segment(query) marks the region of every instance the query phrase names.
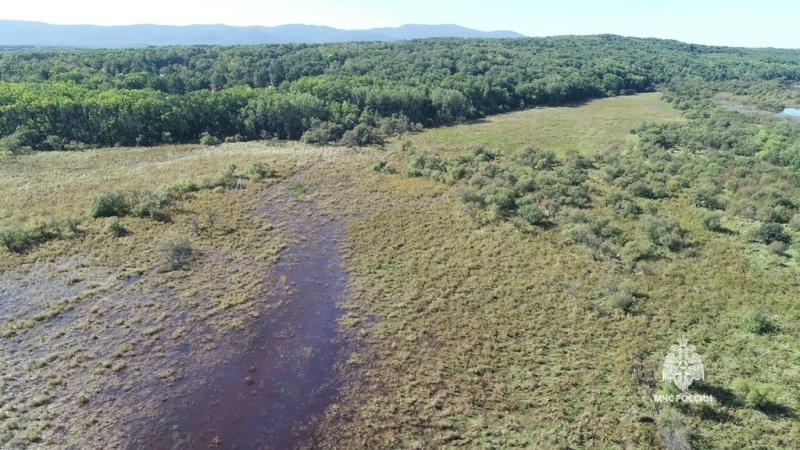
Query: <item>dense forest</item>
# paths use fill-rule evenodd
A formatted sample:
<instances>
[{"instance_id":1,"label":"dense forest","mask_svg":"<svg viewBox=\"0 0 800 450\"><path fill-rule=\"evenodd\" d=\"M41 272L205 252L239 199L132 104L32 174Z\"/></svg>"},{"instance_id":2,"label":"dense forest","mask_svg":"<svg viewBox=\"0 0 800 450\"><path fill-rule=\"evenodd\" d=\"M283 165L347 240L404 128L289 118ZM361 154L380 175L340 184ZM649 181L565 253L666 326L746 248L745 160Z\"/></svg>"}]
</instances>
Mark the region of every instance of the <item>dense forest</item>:
<instances>
[{"instance_id":1,"label":"dense forest","mask_svg":"<svg viewBox=\"0 0 800 450\"><path fill-rule=\"evenodd\" d=\"M788 87L800 80L800 51L709 47L671 41L602 35L598 36L493 40L471 39L433 39L397 42L219 47L201 46L111 50L0 51L0 147L9 152L73 149L88 146L145 146L163 143L237 141L269 138L300 139L317 144L338 141L354 145L376 143L389 134L467 120L495 113L543 105L561 105L596 98L652 91L661 86L677 87L691 95L722 89L759 99L759 108L778 109L787 102ZM225 87L212 93L214 85Z\"/></svg>"}]
</instances>

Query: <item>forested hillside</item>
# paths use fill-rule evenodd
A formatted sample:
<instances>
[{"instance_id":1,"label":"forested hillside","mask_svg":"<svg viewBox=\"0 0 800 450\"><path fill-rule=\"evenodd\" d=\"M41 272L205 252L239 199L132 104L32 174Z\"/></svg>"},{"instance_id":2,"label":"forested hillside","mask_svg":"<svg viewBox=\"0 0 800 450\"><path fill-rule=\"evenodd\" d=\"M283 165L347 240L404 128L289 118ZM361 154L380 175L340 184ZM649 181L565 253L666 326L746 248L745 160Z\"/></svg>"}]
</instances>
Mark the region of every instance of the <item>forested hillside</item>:
<instances>
[{"instance_id":1,"label":"forested hillside","mask_svg":"<svg viewBox=\"0 0 800 450\"><path fill-rule=\"evenodd\" d=\"M322 143L343 139L348 144L379 142L385 134L457 122L501 112L543 105L559 105L602 97L651 91L660 86L695 80L698 87L711 92L720 82L740 90L762 87L764 106L774 109L786 103L786 87L800 80L800 51L706 47L672 41L602 36L491 40L469 39L436 39L397 42L221 47L170 47L115 50L0 52L0 136L5 136L0 145L7 151L71 149L91 145L143 146L164 143L196 142L202 135L208 144L221 140L247 140L276 137ZM213 85L225 86L219 93L210 91Z\"/></svg>"}]
</instances>

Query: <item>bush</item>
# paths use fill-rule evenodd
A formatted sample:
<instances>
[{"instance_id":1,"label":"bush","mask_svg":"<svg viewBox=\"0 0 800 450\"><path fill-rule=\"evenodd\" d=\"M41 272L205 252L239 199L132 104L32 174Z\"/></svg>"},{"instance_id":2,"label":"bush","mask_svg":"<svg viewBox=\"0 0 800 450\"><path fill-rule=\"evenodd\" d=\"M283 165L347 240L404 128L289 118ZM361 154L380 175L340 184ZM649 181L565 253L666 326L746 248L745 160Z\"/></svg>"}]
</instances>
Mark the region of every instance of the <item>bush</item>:
<instances>
[{"instance_id":1,"label":"bush","mask_svg":"<svg viewBox=\"0 0 800 450\"><path fill-rule=\"evenodd\" d=\"M377 172L385 173L394 174L397 172L395 168L387 163L386 161L379 161L373 165L373 170Z\"/></svg>"},{"instance_id":2,"label":"bush","mask_svg":"<svg viewBox=\"0 0 800 450\"><path fill-rule=\"evenodd\" d=\"M642 220L640 224L640 228L651 240L655 244L666 248L671 251L676 252L690 245L690 241L684 237L684 232L680 228L677 221L671 218L659 216L651 216Z\"/></svg>"},{"instance_id":3,"label":"bush","mask_svg":"<svg viewBox=\"0 0 800 450\"><path fill-rule=\"evenodd\" d=\"M520 207L517 212L518 216L530 225L540 226L548 223L548 217L544 210L538 205L534 203L526 204Z\"/></svg>"},{"instance_id":4,"label":"bush","mask_svg":"<svg viewBox=\"0 0 800 450\"><path fill-rule=\"evenodd\" d=\"M23 253L34 244L34 240L30 233L20 229L0 230L0 243L10 251L19 254Z\"/></svg>"},{"instance_id":5,"label":"bush","mask_svg":"<svg viewBox=\"0 0 800 450\"><path fill-rule=\"evenodd\" d=\"M701 215L701 223L706 230L718 232L723 230L721 222L722 214L718 212L714 211L704 211Z\"/></svg>"},{"instance_id":6,"label":"bush","mask_svg":"<svg viewBox=\"0 0 800 450\"><path fill-rule=\"evenodd\" d=\"M644 242L637 240L626 242L620 252L620 259L625 263L632 264L638 261L654 258L657 254L657 248L652 242Z\"/></svg>"},{"instance_id":7,"label":"bush","mask_svg":"<svg viewBox=\"0 0 800 450\"><path fill-rule=\"evenodd\" d=\"M384 140L382 134L377 128L361 123L351 130L346 131L343 135L341 140L341 144L352 147L366 146L371 144L384 145Z\"/></svg>"},{"instance_id":8,"label":"bush","mask_svg":"<svg viewBox=\"0 0 800 450\"><path fill-rule=\"evenodd\" d=\"M127 235L128 231L122 224L116 216L107 218L104 229L111 234L116 237L121 237Z\"/></svg>"},{"instance_id":9,"label":"bush","mask_svg":"<svg viewBox=\"0 0 800 450\"><path fill-rule=\"evenodd\" d=\"M188 240L182 238L163 243L158 249L165 255L171 271L185 266L190 261L193 256L194 252Z\"/></svg>"},{"instance_id":10,"label":"bush","mask_svg":"<svg viewBox=\"0 0 800 450\"><path fill-rule=\"evenodd\" d=\"M123 191L116 191L110 193L102 194L94 199L90 211L90 216L94 218L109 217L120 217L126 215L129 211L129 204Z\"/></svg>"},{"instance_id":11,"label":"bush","mask_svg":"<svg viewBox=\"0 0 800 450\"><path fill-rule=\"evenodd\" d=\"M323 145L328 144L334 141L335 137L328 122L323 122L316 120L312 124L311 128L304 132L300 139L303 143Z\"/></svg>"},{"instance_id":12,"label":"bush","mask_svg":"<svg viewBox=\"0 0 800 450\"><path fill-rule=\"evenodd\" d=\"M275 170L271 168L266 164L262 163L252 163L247 167L246 172L252 179L257 180L274 177L276 174Z\"/></svg>"},{"instance_id":13,"label":"bush","mask_svg":"<svg viewBox=\"0 0 800 450\"><path fill-rule=\"evenodd\" d=\"M68 217L70 218L66 219L65 224L67 228L71 233L76 234L79 232L78 226L80 225L81 221L81 219L73 217Z\"/></svg>"},{"instance_id":14,"label":"bush","mask_svg":"<svg viewBox=\"0 0 800 450\"><path fill-rule=\"evenodd\" d=\"M47 221L35 219L23 227L15 229L8 229L0 231L0 242L5 248L14 253L22 254L30 248L48 241L62 237L65 223L69 226L69 222L63 222L55 219L45 220Z\"/></svg>"},{"instance_id":15,"label":"bush","mask_svg":"<svg viewBox=\"0 0 800 450\"><path fill-rule=\"evenodd\" d=\"M210 187L232 188L236 187L236 180L235 171L237 167L233 164L230 164L227 168L223 170L217 178L212 182Z\"/></svg>"},{"instance_id":16,"label":"bush","mask_svg":"<svg viewBox=\"0 0 800 450\"><path fill-rule=\"evenodd\" d=\"M742 328L746 331L755 334L764 334L774 330L775 327L773 323L763 311L754 309L750 309L743 313L741 321Z\"/></svg>"},{"instance_id":17,"label":"bush","mask_svg":"<svg viewBox=\"0 0 800 450\"><path fill-rule=\"evenodd\" d=\"M165 202L162 198L152 192L147 190L128 193L128 205L131 207L130 214L136 217L143 218L152 216L152 211L160 209ZM120 216L123 214L115 214Z\"/></svg>"},{"instance_id":18,"label":"bush","mask_svg":"<svg viewBox=\"0 0 800 450\"><path fill-rule=\"evenodd\" d=\"M625 193L618 191L612 191L603 198L603 204L614 212L615 215L619 217L626 218L633 217L641 214L642 210L632 198Z\"/></svg>"},{"instance_id":19,"label":"bush","mask_svg":"<svg viewBox=\"0 0 800 450\"><path fill-rule=\"evenodd\" d=\"M664 439L667 450L691 450L690 436L688 432L684 417L677 411L672 408L665 408L659 415L657 421L658 428L660 433Z\"/></svg>"},{"instance_id":20,"label":"bush","mask_svg":"<svg viewBox=\"0 0 800 450\"><path fill-rule=\"evenodd\" d=\"M793 229L792 230L797 232L800 231L800 214L795 214L791 219L788 224L789 228Z\"/></svg>"},{"instance_id":21,"label":"bush","mask_svg":"<svg viewBox=\"0 0 800 450\"><path fill-rule=\"evenodd\" d=\"M646 183L640 180L637 180L628 187L628 189L633 195L637 197L648 198L654 198L653 189Z\"/></svg>"},{"instance_id":22,"label":"bush","mask_svg":"<svg viewBox=\"0 0 800 450\"><path fill-rule=\"evenodd\" d=\"M222 142L220 139L212 135L207 132L203 132L200 136L199 143L206 146L216 146L221 144Z\"/></svg>"},{"instance_id":23,"label":"bush","mask_svg":"<svg viewBox=\"0 0 800 450\"><path fill-rule=\"evenodd\" d=\"M19 154L34 150L40 141L40 136L38 132L21 124L12 134L0 139L0 151L4 150L12 154Z\"/></svg>"},{"instance_id":24,"label":"bush","mask_svg":"<svg viewBox=\"0 0 800 450\"><path fill-rule=\"evenodd\" d=\"M69 144L68 140L59 136L53 135L49 135L39 146L40 150L54 151L58 151L66 149Z\"/></svg>"},{"instance_id":25,"label":"bush","mask_svg":"<svg viewBox=\"0 0 800 450\"><path fill-rule=\"evenodd\" d=\"M772 387L766 384L753 382L749 382L740 378L736 378L731 384L731 389L744 399L745 404L751 408L762 409L766 408L770 403L769 399L773 391Z\"/></svg>"},{"instance_id":26,"label":"bush","mask_svg":"<svg viewBox=\"0 0 800 450\"><path fill-rule=\"evenodd\" d=\"M791 239L789 236L784 233L783 225L774 222L772 223L767 223L763 224L753 232L753 239L766 244L776 241L786 243L790 243Z\"/></svg>"}]
</instances>

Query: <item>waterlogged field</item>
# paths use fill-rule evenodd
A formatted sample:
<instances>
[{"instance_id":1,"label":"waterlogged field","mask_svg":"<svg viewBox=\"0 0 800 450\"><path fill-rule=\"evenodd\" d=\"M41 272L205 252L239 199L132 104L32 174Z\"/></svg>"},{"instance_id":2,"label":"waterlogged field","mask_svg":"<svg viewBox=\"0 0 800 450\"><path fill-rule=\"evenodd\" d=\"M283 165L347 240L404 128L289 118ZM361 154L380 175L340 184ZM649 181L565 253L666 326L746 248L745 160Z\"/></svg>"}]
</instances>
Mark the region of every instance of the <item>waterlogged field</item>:
<instances>
[{"instance_id":1,"label":"waterlogged field","mask_svg":"<svg viewBox=\"0 0 800 450\"><path fill-rule=\"evenodd\" d=\"M275 439L311 448L655 448L689 442L697 448L790 448L800 441L798 376L796 288L798 284L794 244L777 252L743 238L753 223L725 214L715 232L701 225L702 212L688 194L678 191L662 198L624 198L625 211L638 210L640 216L613 215L603 199L615 188L605 180L602 161L585 168L588 206L547 226L527 227L509 220L476 221L463 206L467 180L449 183L402 175L409 162L422 155L472 155L480 144L502 164L525 144L553 150L562 158L572 148L592 156L612 147L634 149L638 139L628 131L644 122L684 123L682 117L655 94L599 100L571 108L542 108L489 118L479 123L426 131L380 148L357 149L260 143L40 154L0 160L0 221L3 227L24 227L35 219L81 217L75 231L65 224L61 234L18 254L3 250L0 308L4 369L0 386L0 440L9 448L84 448L87 441L153 449L142 433L153 427L166 448L225 448L230 423L268 424L267 407L221 418L220 434L190 431L186 424L214 424L207 416L192 414L191 406L225 399L212 384L209 398L192 396L192 384L246 360L242 374L222 377L247 404L273 401L284 387L269 386L273 368L285 367L277 356L263 362L253 350L304 334L305 325L286 328L285 320L306 323L302 313L269 301L301 290L324 293L328 285L349 298L335 298L339 310L337 343L314 341L299 352L315 362L319 351L337 352L329 378L320 383L339 392L310 424L293 424L292 434L307 440ZM116 190L161 190L186 178L203 187L164 207L170 221L124 216L118 220L128 231L117 238L105 220L86 216L95 195ZM604 246L579 245L569 240L575 228L589 235L595 222L642 243L641 223L651 217L671 217L687 239L678 253L659 249L644 258L609 257ZM680 391L659 379L664 358L682 336L697 347L705 368L706 380L693 382L687 394L715 397L712 403L655 404L649 394L675 396ZM347 289L313 265L306 280L292 283L303 249L327 248L321 261L346 271ZM173 271L160 245L185 236L194 255ZM216 183L229 165L235 163L234 186ZM262 177L247 169L255 163L275 171ZM569 222L582 211L596 221ZM249 372L250 360L269 365ZM241 175L246 189L233 188Z\"/></svg>"},{"instance_id":2,"label":"waterlogged field","mask_svg":"<svg viewBox=\"0 0 800 450\"><path fill-rule=\"evenodd\" d=\"M187 146L39 154L2 159L0 181L3 237L26 244L18 251L2 250L0 288L0 340L3 371L0 380L0 439L2 448L88 448L99 442L103 448L198 448L210 445L218 433L225 438L225 422L212 422L195 435L185 431L192 412L200 414L210 407L180 403L199 389L210 389L222 396L230 394L216 384L245 388L248 396L264 395L263 377L275 370L261 364L236 365L271 337L271 322L303 308L323 309L312 304L290 309L281 307L295 300L294 278L272 271L285 249L302 246L308 236L299 236L289 222L300 220L313 233L320 218L309 209L309 195L293 195L306 187L282 180L316 161L330 159L333 151L296 145L240 144L213 148ZM90 217L98 198L121 191L123 200L119 217ZM291 357L300 371L304 360L317 360L305 347L290 356L293 340L284 338L281 346L269 355L276 360ZM268 391L281 388L286 378L269 380ZM289 334L301 321L280 329ZM335 326L335 315L326 319ZM135 213L148 206L147 214Z\"/></svg>"}]
</instances>

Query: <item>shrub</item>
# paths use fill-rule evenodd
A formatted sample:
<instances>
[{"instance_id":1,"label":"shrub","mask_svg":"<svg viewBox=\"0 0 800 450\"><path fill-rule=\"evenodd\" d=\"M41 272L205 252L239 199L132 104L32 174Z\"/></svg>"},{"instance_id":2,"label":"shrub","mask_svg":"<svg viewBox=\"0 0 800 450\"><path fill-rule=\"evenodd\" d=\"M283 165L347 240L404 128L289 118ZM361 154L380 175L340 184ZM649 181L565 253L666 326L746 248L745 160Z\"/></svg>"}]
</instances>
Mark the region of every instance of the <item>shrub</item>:
<instances>
[{"instance_id":1,"label":"shrub","mask_svg":"<svg viewBox=\"0 0 800 450\"><path fill-rule=\"evenodd\" d=\"M116 191L110 193L102 194L94 199L90 211L90 216L94 218L122 216L126 215L129 211L129 204L126 200L125 195L122 191Z\"/></svg>"},{"instance_id":2,"label":"shrub","mask_svg":"<svg viewBox=\"0 0 800 450\"><path fill-rule=\"evenodd\" d=\"M722 214L718 212L714 211L703 211L700 219L702 224L704 228L710 231L714 231L716 232L724 230L721 223Z\"/></svg>"},{"instance_id":3,"label":"shrub","mask_svg":"<svg viewBox=\"0 0 800 450\"><path fill-rule=\"evenodd\" d=\"M625 263L632 264L638 261L654 258L657 253L657 248L652 242L644 242L637 240L626 242L620 252L620 259Z\"/></svg>"},{"instance_id":4,"label":"shrub","mask_svg":"<svg viewBox=\"0 0 800 450\"><path fill-rule=\"evenodd\" d=\"M74 234L77 234L79 230L78 227L81 223L81 219L73 217L70 217L66 219L65 223L69 231Z\"/></svg>"},{"instance_id":5,"label":"shrub","mask_svg":"<svg viewBox=\"0 0 800 450\"><path fill-rule=\"evenodd\" d=\"M741 324L743 329L748 332L755 334L763 334L768 333L774 329L775 327L773 323L767 315L763 311L755 309L746 310L742 315Z\"/></svg>"},{"instance_id":6,"label":"shrub","mask_svg":"<svg viewBox=\"0 0 800 450\"><path fill-rule=\"evenodd\" d=\"M69 145L69 141L65 138L58 136L54 135L50 135L39 145L39 149L42 150L56 151L63 150Z\"/></svg>"},{"instance_id":7,"label":"shrub","mask_svg":"<svg viewBox=\"0 0 800 450\"><path fill-rule=\"evenodd\" d=\"M634 196L638 197L649 198L653 198L654 194L652 188L648 184L641 180L637 180L628 187L628 189Z\"/></svg>"},{"instance_id":8,"label":"shrub","mask_svg":"<svg viewBox=\"0 0 800 450\"><path fill-rule=\"evenodd\" d=\"M199 143L206 146L216 146L221 144L222 142L220 139L212 135L207 132L203 132L200 136Z\"/></svg>"},{"instance_id":9,"label":"shrub","mask_svg":"<svg viewBox=\"0 0 800 450\"><path fill-rule=\"evenodd\" d=\"M304 132L300 139L303 143L312 144L324 145L334 141L335 137L328 122L322 122L316 119L315 119L311 126L311 128Z\"/></svg>"},{"instance_id":10,"label":"shrub","mask_svg":"<svg viewBox=\"0 0 800 450\"><path fill-rule=\"evenodd\" d=\"M303 195L307 194L307 188L303 185L299 183L292 183L286 188L292 198L297 198Z\"/></svg>"},{"instance_id":11,"label":"shrub","mask_svg":"<svg viewBox=\"0 0 800 450\"><path fill-rule=\"evenodd\" d=\"M685 237L684 233L680 228L677 221L671 218L659 216L651 216L642 220L639 226L642 231L649 237L654 244L664 247L674 252L678 251L691 244Z\"/></svg>"},{"instance_id":12,"label":"shrub","mask_svg":"<svg viewBox=\"0 0 800 450\"><path fill-rule=\"evenodd\" d=\"M252 179L257 180L274 177L276 174L275 170L271 168L265 163L252 163L247 167L246 172Z\"/></svg>"},{"instance_id":13,"label":"shrub","mask_svg":"<svg viewBox=\"0 0 800 450\"><path fill-rule=\"evenodd\" d=\"M771 396L773 389L767 384L753 382L749 382L740 378L736 378L731 384L731 389L743 398L746 405L752 408L763 409L771 404L769 398Z\"/></svg>"},{"instance_id":14,"label":"shrub","mask_svg":"<svg viewBox=\"0 0 800 450\"><path fill-rule=\"evenodd\" d=\"M615 216L626 218L633 217L641 214L642 210L631 197L624 193L619 191L612 191L603 198L603 204L614 212Z\"/></svg>"},{"instance_id":15,"label":"shrub","mask_svg":"<svg viewBox=\"0 0 800 450\"><path fill-rule=\"evenodd\" d=\"M548 221L548 217L544 210L538 205L534 203L530 203L522 206L518 209L517 213L519 217L529 224L537 226L545 225Z\"/></svg>"},{"instance_id":16,"label":"shrub","mask_svg":"<svg viewBox=\"0 0 800 450\"><path fill-rule=\"evenodd\" d=\"M788 246L786 243L777 241L773 241L768 246L770 251L775 254L780 255L784 255L785 252Z\"/></svg>"},{"instance_id":17,"label":"shrub","mask_svg":"<svg viewBox=\"0 0 800 450\"><path fill-rule=\"evenodd\" d=\"M694 198L693 198L695 206L713 210L718 209L724 209L724 205L712 191L701 189L694 193Z\"/></svg>"},{"instance_id":18,"label":"shrub","mask_svg":"<svg viewBox=\"0 0 800 450\"><path fill-rule=\"evenodd\" d=\"M162 194L160 197L164 205L169 204L184 199L188 193L196 192L200 190L200 186L193 182L188 180L184 180L168 185L162 188Z\"/></svg>"},{"instance_id":19,"label":"shrub","mask_svg":"<svg viewBox=\"0 0 800 450\"><path fill-rule=\"evenodd\" d=\"M659 415L657 421L658 428L660 433L664 439L667 450L691 450L690 436L688 432L684 417L677 411L672 408L665 408Z\"/></svg>"},{"instance_id":20,"label":"shrub","mask_svg":"<svg viewBox=\"0 0 800 450\"><path fill-rule=\"evenodd\" d=\"M396 169L385 161L379 161L373 165L373 170L377 172L387 173L392 174L396 173Z\"/></svg>"},{"instance_id":21,"label":"shrub","mask_svg":"<svg viewBox=\"0 0 800 450\"><path fill-rule=\"evenodd\" d=\"M791 239L789 236L784 233L783 225L776 223L764 223L753 232L753 239L766 244L776 241L786 243L790 243Z\"/></svg>"},{"instance_id":22,"label":"shrub","mask_svg":"<svg viewBox=\"0 0 800 450\"><path fill-rule=\"evenodd\" d=\"M236 186L236 180L235 171L237 167L233 164L231 164L226 168L224 169L216 179L212 182L210 187L214 187L233 188Z\"/></svg>"},{"instance_id":23,"label":"shrub","mask_svg":"<svg viewBox=\"0 0 800 450\"><path fill-rule=\"evenodd\" d=\"M161 208L164 202L162 198L150 191L146 190L142 191L128 193L128 203L131 207L130 214L136 217L143 218L152 216L152 211Z\"/></svg>"},{"instance_id":24,"label":"shrub","mask_svg":"<svg viewBox=\"0 0 800 450\"><path fill-rule=\"evenodd\" d=\"M18 154L32 151L40 141L40 136L38 132L21 124L12 134L0 139L0 151L3 150L12 154Z\"/></svg>"},{"instance_id":25,"label":"shrub","mask_svg":"<svg viewBox=\"0 0 800 450\"><path fill-rule=\"evenodd\" d=\"M351 130L346 131L341 138L341 144L352 147L365 146L373 144L382 145L385 143L381 132L376 128L366 124L362 123Z\"/></svg>"},{"instance_id":26,"label":"shrub","mask_svg":"<svg viewBox=\"0 0 800 450\"><path fill-rule=\"evenodd\" d=\"M104 229L111 234L116 237L121 237L129 233L128 231L122 224L116 216L107 218Z\"/></svg>"},{"instance_id":27,"label":"shrub","mask_svg":"<svg viewBox=\"0 0 800 450\"><path fill-rule=\"evenodd\" d=\"M171 269L174 270L185 266L191 259L194 253L194 252L188 240L182 238L163 243L158 249L164 254Z\"/></svg>"},{"instance_id":28,"label":"shrub","mask_svg":"<svg viewBox=\"0 0 800 450\"><path fill-rule=\"evenodd\" d=\"M14 253L24 253L27 249L33 245L34 241L33 236L25 230L19 229L0 230L0 243L10 251Z\"/></svg>"}]
</instances>

